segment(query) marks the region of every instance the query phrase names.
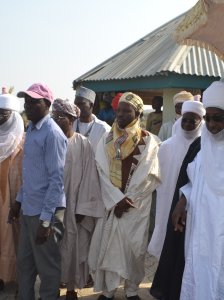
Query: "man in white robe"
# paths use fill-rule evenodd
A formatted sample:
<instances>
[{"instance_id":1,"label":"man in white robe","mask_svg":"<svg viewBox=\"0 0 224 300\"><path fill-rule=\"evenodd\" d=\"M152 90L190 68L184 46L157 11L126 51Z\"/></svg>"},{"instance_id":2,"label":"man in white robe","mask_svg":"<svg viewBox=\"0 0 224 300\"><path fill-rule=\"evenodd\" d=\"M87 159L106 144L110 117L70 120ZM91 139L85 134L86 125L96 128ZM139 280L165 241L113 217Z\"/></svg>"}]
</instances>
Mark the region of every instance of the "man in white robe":
<instances>
[{"instance_id":1,"label":"man in white robe","mask_svg":"<svg viewBox=\"0 0 224 300\"><path fill-rule=\"evenodd\" d=\"M141 130L139 123L139 117L143 110L143 103L140 97L134 94L127 92L122 95L119 101L117 112L117 118L109 134L105 134L99 143L97 148L96 157L97 165L100 177L102 196L106 209L104 218L99 220L95 229L91 244L89 258L89 264L94 280L94 291L103 291L103 293L98 299L104 300L113 298L116 290L120 283L121 279L125 280L124 287L127 298L134 300L139 300L138 291L138 287L144 276L144 262L148 241L149 219L152 193L159 183L159 172L157 155L158 149L158 141L153 135L148 132Z\"/></svg>"},{"instance_id":2,"label":"man in white robe","mask_svg":"<svg viewBox=\"0 0 224 300\"><path fill-rule=\"evenodd\" d=\"M80 117L76 120L75 120L73 128L77 132L88 138L90 142L94 152L95 154L97 145L100 139L105 132L109 132L110 128L110 126L105 122L100 120L92 113L96 95L97 94L93 91L84 87L79 87L76 92L76 95L74 103L79 107L81 114L80 112Z\"/></svg>"},{"instance_id":3,"label":"man in white robe","mask_svg":"<svg viewBox=\"0 0 224 300\"><path fill-rule=\"evenodd\" d=\"M73 124L75 119L79 114L79 109L74 105L65 100L55 99L53 106L53 111L52 116L68 138L68 145L65 166L64 177L66 200L67 207L64 220L65 226L65 230L61 245L62 263L62 282L66 283L67 291L66 296L66 300L70 300L77 299L77 292L73 289L77 288L82 289L87 281L89 274L89 270L87 261L91 239L97 218L103 217L104 207L101 195L99 179L96 167L93 150L87 138L73 131Z\"/></svg>"},{"instance_id":4,"label":"man in white robe","mask_svg":"<svg viewBox=\"0 0 224 300\"><path fill-rule=\"evenodd\" d=\"M9 215L9 208L14 204L16 196L21 185L22 177L22 152L24 128L22 118L18 112L19 108L19 99L13 95L5 93L0 95L0 292L4 287L4 283L8 283L16 280L16 253L18 246L19 224L12 221Z\"/></svg>"},{"instance_id":5,"label":"man in white robe","mask_svg":"<svg viewBox=\"0 0 224 300\"><path fill-rule=\"evenodd\" d=\"M157 187L156 210L155 228L148 249L149 253L153 255L159 259L162 249L166 233L167 223L169 214L180 169L184 158L189 148L189 147L196 138L201 135L201 129L203 122L203 117L205 114L205 110L202 103L197 101L187 101L183 103L182 110L182 117L176 123L176 134L162 143L158 153L161 177L161 184ZM189 127L189 122L191 126Z\"/></svg>"},{"instance_id":6,"label":"man in white robe","mask_svg":"<svg viewBox=\"0 0 224 300\"><path fill-rule=\"evenodd\" d=\"M189 183L181 189L182 195L175 209L173 216L173 222L176 230L182 231L185 221L185 209L187 209L187 216L185 246L185 264L180 300L202 300L206 299L213 300L219 300L224 299L224 196L224 162L223 158L224 148L224 82L214 82L207 88L203 94L203 103L206 109L206 114L205 118L206 124L203 128L201 138L201 150L197 155L194 161L188 165L188 171Z\"/></svg>"}]
</instances>

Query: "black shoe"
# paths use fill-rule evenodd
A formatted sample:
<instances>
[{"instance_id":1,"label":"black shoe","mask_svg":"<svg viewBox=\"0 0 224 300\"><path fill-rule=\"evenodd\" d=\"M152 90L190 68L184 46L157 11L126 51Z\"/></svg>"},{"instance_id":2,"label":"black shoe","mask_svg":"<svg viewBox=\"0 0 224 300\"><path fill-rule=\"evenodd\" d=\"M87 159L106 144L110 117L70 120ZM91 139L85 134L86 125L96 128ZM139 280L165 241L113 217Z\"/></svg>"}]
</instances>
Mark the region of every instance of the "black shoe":
<instances>
[{"instance_id":1,"label":"black shoe","mask_svg":"<svg viewBox=\"0 0 224 300\"><path fill-rule=\"evenodd\" d=\"M89 288L93 287L94 283L92 278L90 274L89 277L86 284L85 284L84 288Z\"/></svg>"},{"instance_id":2,"label":"black shoe","mask_svg":"<svg viewBox=\"0 0 224 300\"><path fill-rule=\"evenodd\" d=\"M115 297L112 297L110 298L103 295L101 295L96 299L99 300L111 300Z\"/></svg>"},{"instance_id":3,"label":"black shoe","mask_svg":"<svg viewBox=\"0 0 224 300\"><path fill-rule=\"evenodd\" d=\"M77 292L73 291L67 291L66 294L66 298L64 299L69 300L77 300L78 299L77 294Z\"/></svg>"},{"instance_id":4,"label":"black shoe","mask_svg":"<svg viewBox=\"0 0 224 300\"><path fill-rule=\"evenodd\" d=\"M130 297L126 296L126 298L129 300L141 300L141 298L137 295L133 295L135 296L128 296Z\"/></svg>"}]
</instances>

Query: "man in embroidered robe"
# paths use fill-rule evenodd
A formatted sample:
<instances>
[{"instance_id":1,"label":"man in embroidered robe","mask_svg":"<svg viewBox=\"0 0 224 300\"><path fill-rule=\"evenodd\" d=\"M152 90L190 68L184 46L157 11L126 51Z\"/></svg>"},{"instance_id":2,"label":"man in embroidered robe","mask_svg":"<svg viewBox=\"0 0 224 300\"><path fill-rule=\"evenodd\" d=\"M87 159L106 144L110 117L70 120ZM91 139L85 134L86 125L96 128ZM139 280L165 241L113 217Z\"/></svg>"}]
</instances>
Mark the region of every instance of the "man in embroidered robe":
<instances>
[{"instance_id":1,"label":"man in embroidered robe","mask_svg":"<svg viewBox=\"0 0 224 300\"><path fill-rule=\"evenodd\" d=\"M77 299L77 294L74 288L82 289L86 283L89 275L88 260L89 247L97 218L102 217L104 212L104 207L101 195L99 179L97 172L96 165L92 148L88 139L78 133L74 132L73 127L74 120L78 118L80 111L78 107L67 100L56 99L53 104L53 111L52 116L55 121L61 128L68 139L68 145L65 166L64 177L66 200L66 205L67 209L65 215L65 233L61 244L62 264L62 282L66 283L67 291L66 296L66 300L73 300Z\"/></svg>"},{"instance_id":2,"label":"man in embroidered robe","mask_svg":"<svg viewBox=\"0 0 224 300\"><path fill-rule=\"evenodd\" d=\"M159 183L159 172L157 155L158 149L158 142L155 136L141 129L139 123L139 118L143 110L143 102L141 98L133 93L127 92L122 95L119 101L117 112L116 120L110 132L105 134L97 146L96 159L98 169L100 177L102 196L106 209L104 218L98 220L91 244L89 258L89 264L94 280L94 291L104 291L99 297L100 300L112 299L118 286L119 286L121 279L125 280L124 288L127 298L131 300L139 300L138 291L138 287L144 276L144 261L147 248L149 224L149 218L151 203L151 195Z\"/></svg>"},{"instance_id":3,"label":"man in embroidered robe","mask_svg":"<svg viewBox=\"0 0 224 300\"><path fill-rule=\"evenodd\" d=\"M0 97L0 179L1 177L0 184L0 276L1 280L0 285L1 290L4 286L4 282L14 281L16 278L16 253L18 242L18 224L7 224L9 212L9 208L16 199L16 195L20 187L21 183L22 148L22 142L24 130L23 121L19 113L16 111L19 107L19 101L15 96L8 94L2 94Z\"/></svg>"}]
</instances>

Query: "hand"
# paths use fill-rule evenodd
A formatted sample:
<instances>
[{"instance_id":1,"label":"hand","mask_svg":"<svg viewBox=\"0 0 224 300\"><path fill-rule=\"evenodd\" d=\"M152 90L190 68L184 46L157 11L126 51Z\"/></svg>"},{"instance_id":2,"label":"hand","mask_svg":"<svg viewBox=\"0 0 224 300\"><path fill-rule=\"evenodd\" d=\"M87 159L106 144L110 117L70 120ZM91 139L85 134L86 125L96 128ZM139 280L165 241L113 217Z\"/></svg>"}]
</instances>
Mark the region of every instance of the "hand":
<instances>
[{"instance_id":1,"label":"hand","mask_svg":"<svg viewBox=\"0 0 224 300\"><path fill-rule=\"evenodd\" d=\"M121 218L123 214L123 213L128 212L129 208L132 207L136 207L132 204L133 202L132 200L128 198L125 198L121 200L116 206L114 210L114 213L117 218Z\"/></svg>"},{"instance_id":2,"label":"hand","mask_svg":"<svg viewBox=\"0 0 224 300\"><path fill-rule=\"evenodd\" d=\"M77 214L75 215L76 219L76 223L81 223L85 216L80 214Z\"/></svg>"},{"instance_id":3,"label":"hand","mask_svg":"<svg viewBox=\"0 0 224 300\"><path fill-rule=\"evenodd\" d=\"M19 218L20 214L21 204L20 202L15 201L12 205L9 212L8 221L9 223L13 222L17 222Z\"/></svg>"},{"instance_id":4,"label":"hand","mask_svg":"<svg viewBox=\"0 0 224 300\"><path fill-rule=\"evenodd\" d=\"M174 228L175 231L178 231L183 232L184 227L186 223L186 203L187 201L184 195L183 194L177 203L172 215L172 221Z\"/></svg>"},{"instance_id":5,"label":"hand","mask_svg":"<svg viewBox=\"0 0 224 300\"><path fill-rule=\"evenodd\" d=\"M52 231L51 228L51 226L47 227L43 227L42 222L41 222L37 230L35 242L37 245L41 245L45 243L48 239Z\"/></svg>"}]
</instances>

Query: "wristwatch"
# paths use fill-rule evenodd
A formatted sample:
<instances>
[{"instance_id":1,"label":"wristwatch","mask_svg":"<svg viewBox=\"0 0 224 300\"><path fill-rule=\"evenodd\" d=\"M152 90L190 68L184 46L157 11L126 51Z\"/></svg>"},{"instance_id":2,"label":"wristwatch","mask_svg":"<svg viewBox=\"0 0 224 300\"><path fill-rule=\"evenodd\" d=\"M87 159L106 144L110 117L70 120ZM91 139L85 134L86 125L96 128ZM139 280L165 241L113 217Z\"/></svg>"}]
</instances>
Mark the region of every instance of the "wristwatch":
<instances>
[{"instance_id":1,"label":"wristwatch","mask_svg":"<svg viewBox=\"0 0 224 300\"><path fill-rule=\"evenodd\" d=\"M48 228L50 225L50 221L42 221L42 224L41 224L44 228Z\"/></svg>"}]
</instances>

